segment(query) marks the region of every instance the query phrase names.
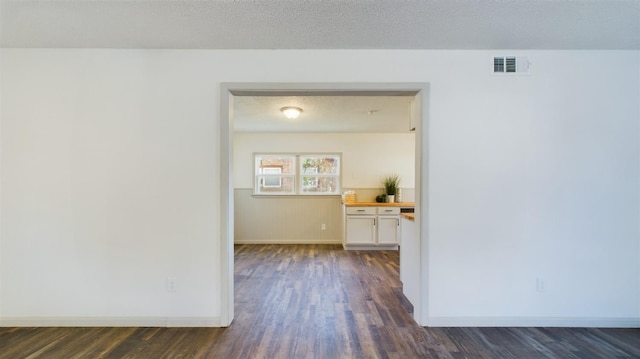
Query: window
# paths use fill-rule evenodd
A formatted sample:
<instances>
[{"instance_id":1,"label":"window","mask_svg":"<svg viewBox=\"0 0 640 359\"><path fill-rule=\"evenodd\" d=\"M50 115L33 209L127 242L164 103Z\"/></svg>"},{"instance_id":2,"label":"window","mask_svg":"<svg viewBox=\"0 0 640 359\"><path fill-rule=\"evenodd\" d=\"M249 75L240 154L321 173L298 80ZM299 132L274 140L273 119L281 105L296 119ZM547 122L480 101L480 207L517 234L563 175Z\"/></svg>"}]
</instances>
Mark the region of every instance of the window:
<instances>
[{"instance_id":1,"label":"window","mask_svg":"<svg viewBox=\"0 0 640 359\"><path fill-rule=\"evenodd\" d=\"M296 174L296 155L255 155L255 183L254 194L273 195L291 195L296 194L295 190Z\"/></svg>"},{"instance_id":2,"label":"window","mask_svg":"<svg viewBox=\"0 0 640 359\"><path fill-rule=\"evenodd\" d=\"M298 155L300 170L301 184L301 189L300 194L306 195L313 194L340 194L340 176L339 155L320 155Z\"/></svg>"},{"instance_id":3,"label":"window","mask_svg":"<svg viewBox=\"0 0 640 359\"><path fill-rule=\"evenodd\" d=\"M335 195L340 194L340 154L254 154L255 171L254 195Z\"/></svg>"}]
</instances>

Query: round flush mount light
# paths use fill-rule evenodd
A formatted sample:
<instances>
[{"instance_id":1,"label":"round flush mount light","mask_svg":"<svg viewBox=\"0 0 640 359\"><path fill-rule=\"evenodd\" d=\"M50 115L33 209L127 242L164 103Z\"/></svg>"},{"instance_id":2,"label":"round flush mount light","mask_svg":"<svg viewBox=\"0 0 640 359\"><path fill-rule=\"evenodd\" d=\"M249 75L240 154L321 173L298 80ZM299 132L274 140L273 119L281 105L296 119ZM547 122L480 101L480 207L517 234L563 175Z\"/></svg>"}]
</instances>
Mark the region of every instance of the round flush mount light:
<instances>
[{"instance_id":1,"label":"round flush mount light","mask_svg":"<svg viewBox=\"0 0 640 359\"><path fill-rule=\"evenodd\" d=\"M303 111L301 108L292 106L285 106L287 107L282 107L280 110L287 118L292 119L296 119Z\"/></svg>"}]
</instances>

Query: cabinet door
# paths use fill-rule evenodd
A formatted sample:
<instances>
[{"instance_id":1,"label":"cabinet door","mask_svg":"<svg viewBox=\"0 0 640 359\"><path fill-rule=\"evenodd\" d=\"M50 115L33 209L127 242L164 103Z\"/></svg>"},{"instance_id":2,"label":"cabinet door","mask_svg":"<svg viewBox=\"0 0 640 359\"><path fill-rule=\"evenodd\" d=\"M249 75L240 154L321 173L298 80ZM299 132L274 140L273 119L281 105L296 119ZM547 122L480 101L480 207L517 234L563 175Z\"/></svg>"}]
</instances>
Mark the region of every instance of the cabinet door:
<instances>
[{"instance_id":1,"label":"cabinet door","mask_svg":"<svg viewBox=\"0 0 640 359\"><path fill-rule=\"evenodd\" d=\"M346 223L346 244L375 244L375 216L347 216Z\"/></svg>"},{"instance_id":2,"label":"cabinet door","mask_svg":"<svg viewBox=\"0 0 640 359\"><path fill-rule=\"evenodd\" d=\"M399 217L393 216L378 216L378 245L398 245L399 223Z\"/></svg>"}]
</instances>

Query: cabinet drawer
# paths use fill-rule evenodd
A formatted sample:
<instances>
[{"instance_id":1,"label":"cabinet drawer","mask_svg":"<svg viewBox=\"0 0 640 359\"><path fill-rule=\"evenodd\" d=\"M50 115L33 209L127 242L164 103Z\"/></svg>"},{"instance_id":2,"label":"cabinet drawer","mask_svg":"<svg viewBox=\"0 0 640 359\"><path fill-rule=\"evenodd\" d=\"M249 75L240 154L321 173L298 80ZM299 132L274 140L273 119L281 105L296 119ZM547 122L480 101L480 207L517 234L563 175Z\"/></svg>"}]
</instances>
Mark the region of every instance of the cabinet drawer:
<instances>
[{"instance_id":1,"label":"cabinet drawer","mask_svg":"<svg viewBox=\"0 0 640 359\"><path fill-rule=\"evenodd\" d=\"M375 215L376 213L376 208L374 207L347 207L346 210L346 214L349 215Z\"/></svg>"},{"instance_id":2,"label":"cabinet drawer","mask_svg":"<svg viewBox=\"0 0 640 359\"><path fill-rule=\"evenodd\" d=\"M400 213L400 208L398 207L378 207L378 211L377 214L380 215L399 215Z\"/></svg>"}]
</instances>

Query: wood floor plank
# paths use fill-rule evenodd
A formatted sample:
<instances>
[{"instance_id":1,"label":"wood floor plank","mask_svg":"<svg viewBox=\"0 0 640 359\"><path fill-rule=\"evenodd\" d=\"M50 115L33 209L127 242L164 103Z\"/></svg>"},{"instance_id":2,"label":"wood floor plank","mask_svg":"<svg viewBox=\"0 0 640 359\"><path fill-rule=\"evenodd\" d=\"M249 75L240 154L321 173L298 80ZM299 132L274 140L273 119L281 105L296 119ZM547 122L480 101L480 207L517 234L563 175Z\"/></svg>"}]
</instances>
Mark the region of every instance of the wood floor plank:
<instances>
[{"instance_id":1,"label":"wood floor plank","mask_svg":"<svg viewBox=\"0 0 640 359\"><path fill-rule=\"evenodd\" d=\"M482 358L516 358L520 359L557 358L640 358L640 329L560 328L421 328L412 319L412 307L402 294L402 284L399 279L399 260L397 251L345 251L338 245L238 245L235 249L235 287L236 317L230 328L0 328L0 359L35 358L265 358L273 359L306 358Z\"/></svg>"}]
</instances>

